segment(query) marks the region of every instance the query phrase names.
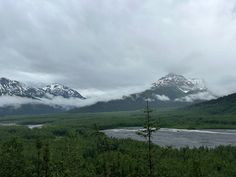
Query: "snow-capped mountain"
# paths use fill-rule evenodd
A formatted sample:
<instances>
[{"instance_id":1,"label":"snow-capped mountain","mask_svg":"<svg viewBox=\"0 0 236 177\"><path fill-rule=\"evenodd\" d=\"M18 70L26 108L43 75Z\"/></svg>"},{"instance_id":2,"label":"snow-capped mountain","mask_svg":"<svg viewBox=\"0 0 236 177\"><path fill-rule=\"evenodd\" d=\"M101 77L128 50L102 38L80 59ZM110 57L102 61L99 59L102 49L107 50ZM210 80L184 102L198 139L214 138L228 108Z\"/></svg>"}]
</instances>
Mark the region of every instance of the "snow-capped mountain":
<instances>
[{"instance_id":1,"label":"snow-capped mountain","mask_svg":"<svg viewBox=\"0 0 236 177\"><path fill-rule=\"evenodd\" d=\"M50 84L52 85L48 85L42 89L46 92L44 93L46 93L50 94L54 96L60 96L66 98L76 98L85 99L82 95L75 90L72 89L66 86L59 84Z\"/></svg>"},{"instance_id":2,"label":"snow-capped mountain","mask_svg":"<svg viewBox=\"0 0 236 177\"><path fill-rule=\"evenodd\" d=\"M122 99L113 100L106 102L99 102L93 105L82 108L75 109L74 112L78 111L79 112L92 112L113 111L121 111L136 110L144 108L146 98L150 100L150 106L158 108L162 108L179 107L188 105L216 98L207 88L203 80L199 79L188 79L181 75L173 74L175 73L171 73L161 78L156 82L151 85L150 84L150 88L142 92L129 95L125 95Z\"/></svg>"},{"instance_id":3,"label":"snow-capped mountain","mask_svg":"<svg viewBox=\"0 0 236 177\"><path fill-rule=\"evenodd\" d=\"M180 107L186 106L195 103L197 103L216 98L217 97L208 90L203 80L199 79L193 79L185 78L184 76L171 73L161 78L153 84L150 84L150 88L138 93L134 93L129 95L125 95L120 99L101 101L91 105L91 100L86 99L90 106L87 106L76 108L75 101L67 98L76 98L81 100L85 99L79 92L66 86L59 84L52 84L42 88L29 87L22 83L4 78L0 78L0 99L4 95L35 99L37 104L33 103L27 101L27 104L23 103L23 106L17 110L11 107L3 107L0 111L0 115L6 115L10 112L12 114L18 114L19 112L23 114L43 113L45 114L55 112L61 112L66 110L62 107L66 104L68 109L73 109L72 112L92 112L115 111L126 111L142 109L144 108L146 99L151 100L150 105L151 107L161 109L161 108ZM82 105L87 105L84 101ZM2 100L6 106L4 99ZM67 101L73 101L70 103ZM17 102L21 99L15 101Z\"/></svg>"},{"instance_id":4,"label":"snow-capped mountain","mask_svg":"<svg viewBox=\"0 0 236 177\"><path fill-rule=\"evenodd\" d=\"M217 97L209 91L205 84L204 80L196 78L187 78L181 75L171 73L161 78L156 82L152 84L152 86L150 90L152 91L152 98L154 94L157 94L157 99L161 100L159 96L169 98L169 100L181 102L190 102L208 100L215 98Z\"/></svg>"},{"instance_id":5,"label":"snow-capped mountain","mask_svg":"<svg viewBox=\"0 0 236 177\"><path fill-rule=\"evenodd\" d=\"M168 102L166 101L191 102L212 99L216 97L207 89L207 88L204 81L202 79L192 78L187 78L181 75L173 74L175 73L171 73L161 78L156 82L154 82L150 88L140 93L132 94L125 97L129 97L133 100L140 99L140 97L143 99L148 98L153 101L157 100L162 101Z\"/></svg>"},{"instance_id":6,"label":"snow-capped mountain","mask_svg":"<svg viewBox=\"0 0 236 177\"><path fill-rule=\"evenodd\" d=\"M178 88L185 93L189 93L194 91L194 92L198 91L197 92L207 91L207 88L203 80L201 79L192 78L190 79L183 77L185 76L174 74L175 73L171 73L163 77L157 81L158 82L153 83L153 85L152 89L154 89L162 87L173 87L173 86Z\"/></svg>"},{"instance_id":7,"label":"snow-capped mountain","mask_svg":"<svg viewBox=\"0 0 236 177\"><path fill-rule=\"evenodd\" d=\"M17 81L12 80L5 78L0 78L0 96L6 95L9 96L15 96L31 98L38 99L43 98L47 98L49 99L53 97L57 97L59 96L65 98L74 98L85 99L80 93L66 86L59 84L52 84L42 88L29 87L24 84Z\"/></svg>"},{"instance_id":8,"label":"snow-capped mountain","mask_svg":"<svg viewBox=\"0 0 236 177\"><path fill-rule=\"evenodd\" d=\"M15 96L21 96L26 97L29 95L25 92L27 92L27 87L23 84L17 81L10 80L6 78L0 78L0 96L4 95Z\"/></svg>"}]
</instances>

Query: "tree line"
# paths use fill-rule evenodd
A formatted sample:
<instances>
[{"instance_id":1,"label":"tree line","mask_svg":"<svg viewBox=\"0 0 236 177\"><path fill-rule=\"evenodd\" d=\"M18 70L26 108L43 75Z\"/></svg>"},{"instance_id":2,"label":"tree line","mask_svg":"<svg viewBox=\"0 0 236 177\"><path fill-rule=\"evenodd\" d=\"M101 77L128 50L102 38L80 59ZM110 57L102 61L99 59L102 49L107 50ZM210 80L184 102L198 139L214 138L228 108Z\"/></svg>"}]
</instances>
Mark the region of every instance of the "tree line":
<instances>
[{"instance_id":1,"label":"tree line","mask_svg":"<svg viewBox=\"0 0 236 177\"><path fill-rule=\"evenodd\" d=\"M236 177L236 148L228 146L224 147L223 146L213 149L204 148L194 149L185 148L179 149L175 149L171 147L162 148L152 144L151 147L151 174L150 171L150 157L148 154L148 145L144 142L139 142L129 139L125 140L121 140L109 138L99 131L97 127L86 129L80 128L76 129L63 127L50 129L44 128L40 130L29 131L24 129L14 128L8 128L7 132L9 136L0 137L0 176L3 177L150 177L150 175L155 177Z\"/></svg>"}]
</instances>

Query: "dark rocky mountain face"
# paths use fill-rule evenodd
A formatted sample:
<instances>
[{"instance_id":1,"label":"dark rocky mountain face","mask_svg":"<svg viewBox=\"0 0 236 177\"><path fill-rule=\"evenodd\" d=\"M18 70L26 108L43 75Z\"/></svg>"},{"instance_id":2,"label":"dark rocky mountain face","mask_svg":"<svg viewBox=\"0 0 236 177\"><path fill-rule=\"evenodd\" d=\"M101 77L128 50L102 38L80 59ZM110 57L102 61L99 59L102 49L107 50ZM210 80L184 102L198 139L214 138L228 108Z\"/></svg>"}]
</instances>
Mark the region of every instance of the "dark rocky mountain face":
<instances>
[{"instance_id":1,"label":"dark rocky mountain face","mask_svg":"<svg viewBox=\"0 0 236 177\"><path fill-rule=\"evenodd\" d=\"M46 98L50 99L51 97L55 97L59 96L65 98L74 98L85 99L80 93L66 86L58 84L52 84L42 88L29 87L24 84L17 81L11 80L4 78L0 78L0 96L6 95L11 96L16 96L30 98L38 99L42 98Z\"/></svg>"}]
</instances>

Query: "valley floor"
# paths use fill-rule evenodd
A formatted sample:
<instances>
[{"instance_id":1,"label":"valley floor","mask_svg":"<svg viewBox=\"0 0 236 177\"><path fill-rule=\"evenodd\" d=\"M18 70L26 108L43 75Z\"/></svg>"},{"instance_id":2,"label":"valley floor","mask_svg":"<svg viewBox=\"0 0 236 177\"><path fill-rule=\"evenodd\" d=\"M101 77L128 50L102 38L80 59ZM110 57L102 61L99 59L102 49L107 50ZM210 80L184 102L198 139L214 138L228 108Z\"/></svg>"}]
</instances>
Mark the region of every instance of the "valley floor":
<instances>
[{"instance_id":1,"label":"valley floor","mask_svg":"<svg viewBox=\"0 0 236 177\"><path fill-rule=\"evenodd\" d=\"M0 123L15 123L18 125L8 126L0 126L0 177L32 177L36 176L45 177L97 177L145 177L149 176L149 172L147 154L148 150L146 142L140 142L129 139L120 139L109 138L98 130L121 127L142 126L144 121L144 116L142 111L136 111L132 112L101 113L97 114L69 114L34 116L24 116L0 117ZM236 147L226 146L220 146L214 149L202 148L185 148L175 149L170 147L164 148L152 144L152 153L153 172L152 176L159 177L201 177L232 177L236 176ZM217 116L186 114L182 114L174 111L172 112L153 112L152 117L158 121L160 127L191 128L235 128L236 124L233 116ZM29 129L27 126L18 126L21 125L34 125L36 124L45 124L42 128Z\"/></svg>"}]
</instances>

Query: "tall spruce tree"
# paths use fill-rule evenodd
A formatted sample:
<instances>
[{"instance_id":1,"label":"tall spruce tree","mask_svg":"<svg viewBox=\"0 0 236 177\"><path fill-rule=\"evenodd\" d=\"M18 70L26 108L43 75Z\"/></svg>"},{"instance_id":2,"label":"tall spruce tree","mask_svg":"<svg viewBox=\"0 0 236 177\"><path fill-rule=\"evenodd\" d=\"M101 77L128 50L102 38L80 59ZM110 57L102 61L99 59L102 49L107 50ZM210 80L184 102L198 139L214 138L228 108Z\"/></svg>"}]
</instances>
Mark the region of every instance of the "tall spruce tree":
<instances>
[{"instance_id":1,"label":"tall spruce tree","mask_svg":"<svg viewBox=\"0 0 236 177\"><path fill-rule=\"evenodd\" d=\"M151 119L151 115L152 111L149 106L149 99L146 99L146 107L144 111L145 115L146 114L145 118L144 129L141 133L140 131L139 134L140 134L146 138L147 138L148 148L148 161L149 177L153 177L154 176L153 172L153 168L152 145L152 139L151 141L152 133L156 131L157 131L157 121L153 121L155 120Z\"/></svg>"}]
</instances>

